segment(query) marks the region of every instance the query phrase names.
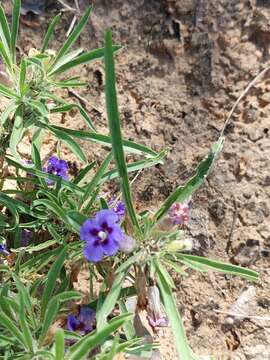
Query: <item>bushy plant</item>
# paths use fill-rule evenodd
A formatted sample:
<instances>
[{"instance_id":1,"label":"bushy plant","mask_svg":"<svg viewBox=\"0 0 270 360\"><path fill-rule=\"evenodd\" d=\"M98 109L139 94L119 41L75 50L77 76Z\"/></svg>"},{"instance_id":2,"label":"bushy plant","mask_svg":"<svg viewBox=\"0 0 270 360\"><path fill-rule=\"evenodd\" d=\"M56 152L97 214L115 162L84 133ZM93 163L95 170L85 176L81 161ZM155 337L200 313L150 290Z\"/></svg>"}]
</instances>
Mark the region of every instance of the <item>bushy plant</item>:
<instances>
[{"instance_id":1,"label":"bushy plant","mask_svg":"<svg viewBox=\"0 0 270 360\"><path fill-rule=\"evenodd\" d=\"M133 315L127 312L125 300L137 294L137 311L147 309L149 322L153 329L170 324L176 340L176 346L182 360L197 358L189 348L182 322L172 292L175 285L168 270L172 269L182 275L189 275L183 269L191 268L199 271L214 270L256 280L258 276L256 272L233 265L192 255L192 240L186 238L181 225L189 219L189 197L202 185L222 147L224 139L220 137L197 168L194 176L175 190L154 214L148 211L136 212L131 191L128 174L161 163L166 153L158 153L143 145L122 138L117 102L113 53L121 48L112 44L112 33L108 31L105 37L105 47L88 52L81 49L70 50L86 25L91 11L89 7L62 47L56 53L49 49L49 44L60 17L56 16L51 22L40 50L34 49L26 56L18 56L16 48L19 23L20 0L14 0L11 27L8 23L2 7L0 7L0 51L11 86L0 84L0 94L9 99L9 103L0 117L0 178L1 182L0 203L1 258L0 317L0 359L83 359L93 357L97 359L112 359L119 351L133 354L150 353L155 344L146 344L138 338L132 321ZM106 108L110 135L101 134L97 132L86 110L77 104L67 102L57 95L57 89L84 86L78 77L62 77L71 69L99 58L104 58L106 77ZM91 300L90 304L81 303L75 312L71 309L81 300L81 293L73 289L73 274L82 267L82 263L88 263ZM53 114L68 112L76 107L88 126L88 131L80 131L59 126L52 121ZM108 154L98 169L95 162L87 163L87 157L77 140L92 142L96 152L99 146L104 146ZM66 145L83 165L75 176L70 175L68 162L62 158L62 144ZM49 133L54 136L57 144L57 153L46 161L40 156L44 137ZM102 196L102 187L113 178L120 182L121 201ZM31 152L27 158L21 156L18 146L26 134L31 137ZM126 162L126 153L133 153L140 157L135 162ZM97 294L93 290L96 279L102 279L102 285ZM166 222L166 229L161 225Z\"/></svg>"}]
</instances>

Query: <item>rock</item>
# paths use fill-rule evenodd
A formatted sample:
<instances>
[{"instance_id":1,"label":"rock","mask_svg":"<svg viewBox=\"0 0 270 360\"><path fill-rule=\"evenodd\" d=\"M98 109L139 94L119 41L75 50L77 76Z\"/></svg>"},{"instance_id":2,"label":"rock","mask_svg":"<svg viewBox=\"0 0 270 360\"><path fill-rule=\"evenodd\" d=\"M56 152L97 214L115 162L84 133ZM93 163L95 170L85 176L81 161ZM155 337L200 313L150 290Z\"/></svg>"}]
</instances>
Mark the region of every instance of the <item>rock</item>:
<instances>
[{"instance_id":1,"label":"rock","mask_svg":"<svg viewBox=\"0 0 270 360\"><path fill-rule=\"evenodd\" d=\"M225 214L226 207L224 203L221 199L217 199L215 200L209 204L208 209L215 222L219 223L223 221Z\"/></svg>"}]
</instances>

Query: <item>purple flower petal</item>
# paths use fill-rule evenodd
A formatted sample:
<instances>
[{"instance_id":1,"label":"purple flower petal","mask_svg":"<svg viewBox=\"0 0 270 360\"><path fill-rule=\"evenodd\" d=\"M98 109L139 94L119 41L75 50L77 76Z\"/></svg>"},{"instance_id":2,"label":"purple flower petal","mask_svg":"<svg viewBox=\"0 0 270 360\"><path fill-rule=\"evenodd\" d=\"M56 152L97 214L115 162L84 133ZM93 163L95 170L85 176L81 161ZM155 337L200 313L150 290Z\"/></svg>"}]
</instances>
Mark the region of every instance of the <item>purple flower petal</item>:
<instances>
[{"instance_id":1,"label":"purple flower petal","mask_svg":"<svg viewBox=\"0 0 270 360\"><path fill-rule=\"evenodd\" d=\"M78 317L79 321L83 324L83 330L86 332L84 333L88 333L92 331L96 320L96 311L86 306L84 306L80 309L80 313Z\"/></svg>"},{"instance_id":2,"label":"purple flower petal","mask_svg":"<svg viewBox=\"0 0 270 360\"><path fill-rule=\"evenodd\" d=\"M100 210L96 215L96 219L97 223L101 226L105 223L106 224L109 226L113 225L118 222L118 217L113 210L107 209L103 209L105 210Z\"/></svg>"},{"instance_id":3,"label":"purple flower petal","mask_svg":"<svg viewBox=\"0 0 270 360\"><path fill-rule=\"evenodd\" d=\"M4 244L0 244L0 253L1 253L6 256L10 255L10 253L7 249L6 245Z\"/></svg>"},{"instance_id":4,"label":"purple flower petal","mask_svg":"<svg viewBox=\"0 0 270 360\"><path fill-rule=\"evenodd\" d=\"M119 225L120 224L115 224L112 228L112 230L110 234L110 237L114 239L117 242L119 242L124 239L124 235Z\"/></svg>"},{"instance_id":5,"label":"purple flower petal","mask_svg":"<svg viewBox=\"0 0 270 360\"><path fill-rule=\"evenodd\" d=\"M104 254L103 253L103 249L101 245L93 245L95 244L86 243L86 244L83 250L83 253L86 259L91 262L98 262L102 260Z\"/></svg>"},{"instance_id":6,"label":"purple flower petal","mask_svg":"<svg viewBox=\"0 0 270 360\"><path fill-rule=\"evenodd\" d=\"M80 229L80 236L81 240L91 242L93 242L97 240L97 237L98 233L101 229L98 225L96 221L92 219L87 219L82 225Z\"/></svg>"},{"instance_id":7,"label":"purple flower petal","mask_svg":"<svg viewBox=\"0 0 270 360\"><path fill-rule=\"evenodd\" d=\"M119 245L110 234L108 237L108 240L102 244L102 246L103 250L106 255L111 256L115 255L119 249Z\"/></svg>"},{"instance_id":8,"label":"purple flower petal","mask_svg":"<svg viewBox=\"0 0 270 360\"><path fill-rule=\"evenodd\" d=\"M67 321L67 329L70 331L76 331L76 329L80 322L75 316L76 315L71 314L69 316L68 314Z\"/></svg>"}]
</instances>

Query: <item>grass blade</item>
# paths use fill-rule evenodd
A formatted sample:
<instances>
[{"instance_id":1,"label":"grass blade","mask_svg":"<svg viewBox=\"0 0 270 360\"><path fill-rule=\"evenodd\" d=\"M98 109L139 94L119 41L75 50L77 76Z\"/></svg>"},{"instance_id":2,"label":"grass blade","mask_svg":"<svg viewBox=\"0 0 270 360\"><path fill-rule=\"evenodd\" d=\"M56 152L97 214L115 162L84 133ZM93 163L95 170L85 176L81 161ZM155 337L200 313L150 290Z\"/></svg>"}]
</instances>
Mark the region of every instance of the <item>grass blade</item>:
<instances>
[{"instance_id":1,"label":"grass blade","mask_svg":"<svg viewBox=\"0 0 270 360\"><path fill-rule=\"evenodd\" d=\"M158 264L155 262L156 275L159 288L160 289L163 301L171 326L173 334L175 338L175 343L181 360L191 360L192 358L185 332L182 320L177 309L177 305L176 304L170 287L159 268Z\"/></svg>"},{"instance_id":2,"label":"grass blade","mask_svg":"<svg viewBox=\"0 0 270 360\"><path fill-rule=\"evenodd\" d=\"M65 245L62 250L57 259L53 264L50 269L48 273L47 279L46 286L44 290L41 302L41 316L43 320L44 318L46 308L55 288L57 278L63 265L66 258L67 251L67 247Z\"/></svg>"},{"instance_id":3,"label":"grass blade","mask_svg":"<svg viewBox=\"0 0 270 360\"><path fill-rule=\"evenodd\" d=\"M80 35L80 34L87 23L93 6L89 6L85 12L81 19L68 38L59 51L52 65L49 70L49 72L52 72L55 67L60 59L67 53L70 48Z\"/></svg>"},{"instance_id":4,"label":"grass blade","mask_svg":"<svg viewBox=\"0 0 270 360\"><path fill-rule=\"evenodd\" d=\"M41 50L42 53L44 53L47 48L53 34L54 30L60 19L61 15L59 14L55 16L50 23L48 29L44 38Z\"/></svg>"},{"instance_id":5,"label":"grass blade","mask_svg":"<svg viewBox=\"0 0 270 360\"><path fill-rule=\"evenodd\" d=\"M15 338L18 342L22 344L24 348L28 348L27 347L25 343L24 337L21 331L19 330L18 329L18 325L13 322L2 310L0 313L0 320L1 326L5 327Z\"/></svg>"},{"instance_id":6,"label":"grass blade","mask_svg":"<svg viewBox=\"0 0 270 360\"><path fill-rule=\"evenodd\" d=\"M111 289L105 299L105 300L97 314L97 328L98 330L102 328L106 323L107 321L107 317L111 312L114 308L117 301L125 279L128 268L124 271L118 274L115 278Z\"/></svg>"},{"instance_id":7,"label":"grass blade","mask_svg":"<svg viewBox=\"0 0 270 360\"><path fill-rule=\"evenodd\" d=\"M24 309L25 305L24 300L22 293L19 293L20 302L19 321L25 341L25 343L28 349L32 354L33 350L33 338L28 324L26 319L26 315Z\"/></svg>"},{"instance_id":8,"label":"grass blade","mask_svg":"<svg viewBox=\"0 0 270 360\"><path fill-rule=\"evenodd\" d=\"M64 359L65 349L65 341L64 332L62 329L58 329L55 335L55 360L62 360Z\"/></svg>"},{"instance_id":9,"label":"grass blade","mask_svg":"<svg viewBox=\"0 0 270 360\"><path fill-rule=\"evenodd\" d=\"M209 154L199 165L196 172L195 176L193 177L183 186L178 187L167 199L156 213L154 217L153 225L161 219L168 211L173 203L177 201L182 202L194 193L203 183L211 168L214 161L221 150L223 145L224 139L222 136L213 146Z\"/></svg>"},{"instance_id":10,"label":"grass blade","mask_svg":"<svg viewBox=\"0 0 270 360\"><path fill-rule=\"evenodd\" d=\"M16 63L16 47L18 32L19 27L19 23L21 4L21 0L14 0L14 2L12 14L11 36L10 51L11 49L12 58L14 63Z\"/></svg>"},{"instance_id":11,"label":"grass blade","mask_svg":"<svg viewBox=\"0 0 270 360\"><path fill-rule=\"evenodd\" d=\"M102 58L104 55L104 48L99 48L80 55L74 59L71 60L60 66L58 64L57 68L54 68L49 74L49 76L56 75L58 75L77 66L88 63L91 61ZM113 47L113 51L118 51L121 47L122 46L115 45Z\"/></svg>"},{"instance_id":12,"label":"grass blade","mask_svg":"<svg viewBox=\"0 0 270 360\"><path fill-rule=\"evenodd\" d=\"M85 163L87 162L86 156L76 141L75 141L68 135L63 131L58 129L57 128L43 123L38 123L41 124L41 127L49 130L59 139L65 143L71 150L80 160L81 161Z\"/></svg>"},{"instance_id":13,"label":"grass blade","mask_svg":"<svg viewBox=\"0 0 270 360\"><path fill-rule=\"evenodd\" d=\"M9 68L9 71L12 72L12 59L10 55L11 36L9 26L2 6L0 4L0 38L2 42L1 46L3 50L2 53L4 53L3 57L5 58L6 63Z\"/></svg>"},{"instance_id":14,"label":"grass blade","mask_svg":"<svg viewBox=\"0 0 270 360\"><path fill-rule=\"evenodd\" d=\"M252 281L257 281L259 276L259 274L255 271L248 269L235 265L227 263L198 256L186 254L180 254L179 253L178 258L185 260L188 260L189 263L199 264L199 265L203 266L204 269L217 271L226 274L230 274L240 276Z\"/></svg>"},{"instance_id":15,"label":"grass blade","mask_svg":"<svg viewBox=\"0 0 270 360\"><path fill-rule=\"evenodd\" d=\"M94 176L88 185L86 186L84 195L82 199L82 208L84 207L84 203L90 198L95 188L99 183L104 174L113 158L113 155L111 151L102 163L100 167L96 172Z\"/></svg>"},{"instance_id":16,"label":"grass blade","mask_svg":"<svg viewBox=\"0 0 270 360\"><path fill-rule=\"evenodd\" d=\"M114 157L120 180L121 187L127 210L129 216L132 224L136 229L139 234L141 231L134 208L130 188L123 147L119 116L115 83L116 81L113 55L112 40L112 35L111 31L107 31L105 39L105 67L106 79L105 86L106 104L108 120L111 136L112 146Z\"/></svg>"},{"instance_id":17,"label":"grass blade","mask_svg":"<svg viewBox=\"0 0 270 360\"><path fill-rule=\"evenodd\" d=\"M86 140L103 145L107 146L111 146L112 144L112 140L110 136L105 135L92 132L82 131L65 128L60 127L52 125L50 125L51 128L61 130L67 134L78 138L82 140ZM153 156L157 156L159 154L144 145L138 144L132 141L126 140L122 140L124 148L124 150L131 153L138 154L144 154ZM42 126L43 124L39 122L38 121L38 126Z\"/></svg>"},{"instance_id":18,"label":"grass blade","mask_svg":"<svg viewBox=\"0 0 270 360\"><path fill-rule=\"evenodd\" d=\"M134 316L130 314L125 314L114 318L100 330L90 334L84 337L71 347L67 353L65 359L72 360L76 360L84 358L89 352L92 349L105 341L107 337L123 325L127 321L131 319Z\"/></svg>"}]
</instances>

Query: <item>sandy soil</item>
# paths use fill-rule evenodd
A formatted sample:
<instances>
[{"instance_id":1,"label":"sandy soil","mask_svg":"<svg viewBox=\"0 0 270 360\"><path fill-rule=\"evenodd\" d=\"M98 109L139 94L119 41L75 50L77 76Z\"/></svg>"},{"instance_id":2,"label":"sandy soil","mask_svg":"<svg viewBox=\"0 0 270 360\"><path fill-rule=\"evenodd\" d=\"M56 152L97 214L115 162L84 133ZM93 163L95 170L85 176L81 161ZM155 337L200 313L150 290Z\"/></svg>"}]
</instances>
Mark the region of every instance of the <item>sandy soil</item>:
<instances>
[{"instance_id":1,"label":"sandy soil","mask_svg":"<svg viewBox=\"0 0 270 360\"><path fill-rule=\"evenodd\" d=\"M230 109L237 98L247 85L269 62L270 19L270 1L192 0L95 0L91 22L79 41L81 47L94 48L102 45L104 30L109 26L113 28L115 41L125 46L117 56L117 74L120 110L125 137L137 140L159 150L168 147L169 153L165 165L146 170L137 179L135 185L137 203L140 208L156 208L174 187L187 179L191 171L207 152L210 146L217 138ZM193 219L188 230L195 240L196 246L195 252L252 268L260 272L261 276L256 288L256 295L249 302L247 313L261 318L235 322L231 328L224 328L224 319L232 304L250 284L244 280L216 274L199 274L192 271L187 279L176 279L177 289L175 294L184 320L191 346L196 353L203 355L213 355L215 359L252 360L270 360L269 311L270 305L269 292L270 288L269 271L270 227L269 207L270 189L270 144L269 140L270 90L269 73L264 78L254 86L238 107L226 129L227 137L224 150L211 175L201 190L193 198ZM104 71L102 62L82 67L80 73L89 86L79 93L87 100L86 107L99 131L107 131L104 109ZM20 46L26 53L30 48L39 46L49 19L58 9L52 3L36 29L23 25L20 32ZM58 48L68 30L73 14L66 11L57 30L57 35L51 47ZM161 340L162 359L177 359L170 331ZM74 111L60 121L66 126L84 129L84 123ZM93 156L102 158L102 152L93 154L92 146L84 145L90 161ZM84 9L89 1L79 0L80 9ZM117 186L112 184L111 189L116 192ZM69 5L74 6L73 1L66 1Z\"/></svg>"}]
</instances>

